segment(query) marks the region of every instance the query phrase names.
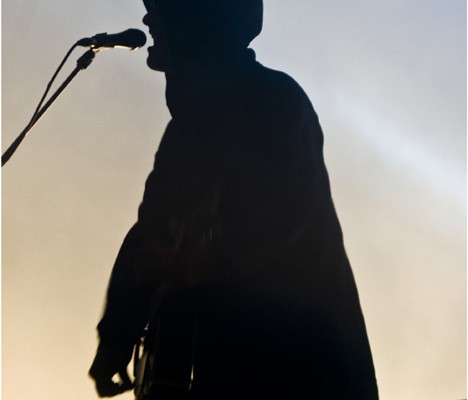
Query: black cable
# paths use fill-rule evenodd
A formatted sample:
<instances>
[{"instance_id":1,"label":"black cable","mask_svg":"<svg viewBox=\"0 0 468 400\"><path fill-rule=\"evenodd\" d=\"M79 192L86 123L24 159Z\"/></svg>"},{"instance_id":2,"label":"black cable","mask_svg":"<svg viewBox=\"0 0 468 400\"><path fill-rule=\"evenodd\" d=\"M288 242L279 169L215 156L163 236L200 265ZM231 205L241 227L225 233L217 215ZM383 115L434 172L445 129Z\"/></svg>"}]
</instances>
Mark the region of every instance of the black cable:
<instances>
[{"instance_id":1,"label":"black cable","mask_svg":"<svg viewBox=\"0 0 468 400\"><path fill-rule=\"evenodd\" d=\"M53 83L58 75L60 71L71 54L78 45L77 41L70 49L66 54L55 72L47 85L46 89L28 125L28 126L34 123L35 118L37 115Z\"/></svg>"},{"instance_id":2,"label":"black cable","mask_svg":"<svg viewBox=\"0 0 468 400\"><path fill-rule=\"evenodd\" d=\"M68 51L56 70L48 83L45 91L40 100L38 105L35 110L31 119L27 125L24 129L2 156L2 166L7 162L21 142L37 120L40 114L40 110L53 83L66 62L69 57L74 50L79 44L77 41Z\"/></svg>"}]
</instances>

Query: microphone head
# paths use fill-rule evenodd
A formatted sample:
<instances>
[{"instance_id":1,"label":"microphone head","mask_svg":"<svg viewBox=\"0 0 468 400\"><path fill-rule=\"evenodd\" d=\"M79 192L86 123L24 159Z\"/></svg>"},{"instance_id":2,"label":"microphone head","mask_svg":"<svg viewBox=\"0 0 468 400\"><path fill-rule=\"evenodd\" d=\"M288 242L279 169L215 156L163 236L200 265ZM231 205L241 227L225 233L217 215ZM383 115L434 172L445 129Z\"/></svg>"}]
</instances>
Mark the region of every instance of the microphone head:
<instances>
[{"instance_id":1,"label":"microphone head","mask_svg":"<svg viewBox=\"0 0 468 400\"><path fill-rule=\"evenodd\" d=\"M125 31L115 35L108 35L111 36L116 36L116 42L113 47L117 46L118 47L123 47L131 49L135 49L141 47L145 45L147 39L145 33L140 30L136 29L129 29Z\"/></svg>"},{"instance_id":2,"label":"microphone head","mask_svg":"<svg viewBox=\"0 0 468 400\"><path fill-rule=\"evenodd\" d=\"M76 45L83 46L88 46L94 49L109 48L120 47L130 49L132 50L144 46L146 43L146 37L145 33L137 29L126 29L128 30L115 34L101 33L89 38L84 38L78 41Z\"/></svg>"}]
</instances>

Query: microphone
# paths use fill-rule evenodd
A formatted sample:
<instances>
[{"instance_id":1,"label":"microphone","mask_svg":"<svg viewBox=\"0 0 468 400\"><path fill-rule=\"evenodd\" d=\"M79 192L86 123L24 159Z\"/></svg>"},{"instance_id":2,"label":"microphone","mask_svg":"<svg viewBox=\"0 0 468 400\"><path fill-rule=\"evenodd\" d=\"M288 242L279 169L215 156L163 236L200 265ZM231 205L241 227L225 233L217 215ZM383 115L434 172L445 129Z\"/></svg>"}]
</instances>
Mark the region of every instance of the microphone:
<instances>
[{"instance_id":1,"label":"microphone","mask_svg":"<svg viewBox=\"0 0 468 400\"><path fill-rule=\"evenodd\" d=\"M89 38L80 39L77 43L78 46L88 46L94 49L106 48L123 47L132 50L144 46L146 42L146 35L141 30L135 29L129 29L119 33L113 34L101 33Z\"/></svg>"}]
</instances>

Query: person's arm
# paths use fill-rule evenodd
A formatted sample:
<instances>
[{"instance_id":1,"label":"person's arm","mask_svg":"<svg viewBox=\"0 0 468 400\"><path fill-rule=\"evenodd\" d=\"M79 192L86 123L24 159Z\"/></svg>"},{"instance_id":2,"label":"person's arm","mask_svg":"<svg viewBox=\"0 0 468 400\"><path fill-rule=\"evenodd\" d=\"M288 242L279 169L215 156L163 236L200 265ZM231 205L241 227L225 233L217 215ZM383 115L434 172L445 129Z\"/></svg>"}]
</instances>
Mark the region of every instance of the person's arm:
<instances>
[{"instance_id":1,"label":"person's arm","mask_svg":"<svg viewBox=\"0 0 468 400\"><path fill-rule=\"evenodd\" d=\"M138 221L129 231L121 247L113 268L108 287L104 314L98 325L99 345L89 374L95 381L98 394L102 397L113 396L131 388L126 377L127 366L131 359L134 346L139 340L149 318L151 296L159 281L163 281L166 266L174 256L170 246L171 239L168 224L164 219L170 199L168 186L171 180L171 171L168 165L173 149L170 143L170 128L168 127L157 154L154 168L147 179L142 203L139 208ZM122 381L120 385L111 380L115 374L120 374ZM154 275L149 282L143 275L149 271Z\"/></svg>"},{"instance_id":2,"label":"person's arm","mask_svg":"<svg viewBox=\"0 0 468 400\"><path fill-rule=\"evenodd\" d=\"M94 361L90 369L89 374L95 381L97 393L102 397L113 396L131 388L126 373L128 364L131 360L134 346L139 339L147 320L150 294L149 290L137 286L133 272L135 259L139 248L140 238L135 225L127 235L122 245L114 265L108 288L104 315L98 325L99 344ZM111 380L115 374L119 374L122 381L120 385Z\"/></svg>"}]
</instances>

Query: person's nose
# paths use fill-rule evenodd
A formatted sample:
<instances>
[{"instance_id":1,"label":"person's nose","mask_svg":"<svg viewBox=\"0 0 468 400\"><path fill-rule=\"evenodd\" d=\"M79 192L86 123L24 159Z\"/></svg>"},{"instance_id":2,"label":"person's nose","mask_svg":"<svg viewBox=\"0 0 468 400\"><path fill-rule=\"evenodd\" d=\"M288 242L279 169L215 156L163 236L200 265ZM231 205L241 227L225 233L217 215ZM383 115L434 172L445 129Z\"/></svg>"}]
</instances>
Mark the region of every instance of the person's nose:
<instances>
[{"instance_id":1,"label":"person's nose","mask_svg":"<svg viewBox=\"0 0 468 400\"><path fill-rule=\"evenodd\" d=\"M149 14L151 13L147 12L149 13L145 14L142 20L143 24L147 25L148 27L150 23L150 16Z\"/></svg>"}]
</instances>

